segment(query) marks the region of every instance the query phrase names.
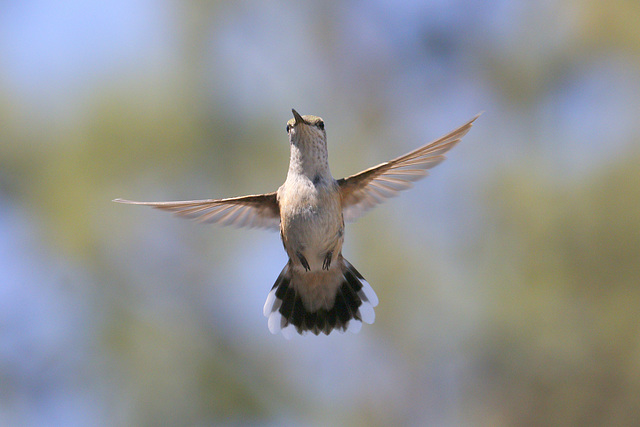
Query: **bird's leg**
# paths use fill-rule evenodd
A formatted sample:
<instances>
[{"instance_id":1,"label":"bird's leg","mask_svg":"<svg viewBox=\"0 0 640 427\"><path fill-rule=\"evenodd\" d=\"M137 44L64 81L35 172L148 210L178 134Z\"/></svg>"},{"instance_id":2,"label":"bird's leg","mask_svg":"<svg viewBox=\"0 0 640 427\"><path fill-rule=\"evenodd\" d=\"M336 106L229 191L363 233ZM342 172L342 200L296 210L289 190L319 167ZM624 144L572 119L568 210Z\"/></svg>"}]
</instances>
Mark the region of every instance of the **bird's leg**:
<instances>
[{"instance_id":1,"label":"bird's leg","mask_svg":"<svg viewBox=\"0 0 640 427\"><path fill-rule=\"evenodd\" d=\"M310 267L308 262L302 253L298 252L296 252L296 254L302 265L305 269L305 271L310 271Z\"/></svg>"},{"instance_id":2,"label":"bird's leg","mask_svg":"<svg viewBox=\"0 0 640 427\"><path fill-rule=\"evenodd\" d=\"M331 251L328 251L324 258L323 267L324 270L329 270L331 263L333 254L333 250L329 250Z\"/></svg>"}]
</instances>

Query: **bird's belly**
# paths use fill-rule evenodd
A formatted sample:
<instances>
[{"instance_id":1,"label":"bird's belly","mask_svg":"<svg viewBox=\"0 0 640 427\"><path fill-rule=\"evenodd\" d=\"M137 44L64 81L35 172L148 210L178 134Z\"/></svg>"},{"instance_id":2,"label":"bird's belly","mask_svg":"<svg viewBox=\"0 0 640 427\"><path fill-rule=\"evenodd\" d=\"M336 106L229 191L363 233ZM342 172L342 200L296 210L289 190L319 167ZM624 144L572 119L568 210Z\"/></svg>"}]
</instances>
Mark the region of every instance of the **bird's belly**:
<instances>
[{"instance_id":1,"label":"bird's belly","mask_svg":"<svg viewBox=\"0 0 640 427\"><path fill-rule=\"evenodd\" d=\"M291 246L299 249L314 248L319 250L328 249L336 242L339 232L340 224L340 220L331 215L320 212L314 212L312 213L292 216L283 228L284 237Z\"/></svg>"},{"instance_id":2,"label":"bird's belly","mask_svg":"<svg viewBox=\"0 0 640 427\"><path fill-rule=\"evenodd\" d=\"M299 264L304 267L301 257L306 260L311 271L321 271L326 264L327 256L334 261L341 250L343 238L343 225L342 214L339 200L334 197L324 197L324 198L308 200L308 203L300 203L282 212L281 225L282 238L284 246L295 265Z\"/></svg>"}]
</instances>

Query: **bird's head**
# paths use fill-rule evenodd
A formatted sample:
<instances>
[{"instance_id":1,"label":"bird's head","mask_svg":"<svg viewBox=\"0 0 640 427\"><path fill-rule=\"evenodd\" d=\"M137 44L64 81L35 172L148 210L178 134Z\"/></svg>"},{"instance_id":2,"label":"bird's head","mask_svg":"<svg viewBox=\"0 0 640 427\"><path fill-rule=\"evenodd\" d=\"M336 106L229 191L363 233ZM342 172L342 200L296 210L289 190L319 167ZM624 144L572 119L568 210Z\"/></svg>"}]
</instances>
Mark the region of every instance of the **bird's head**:
<instances>
[{"instance_id":1,"label":"bird's head","mask_svg":"<svg viewBox=\"0 0 640 427\"><path fill-rule=\"evenodd\" d=\"M294 117L287 122L286 129L289 136L290 143L301 147L311 147L319 144L324 147L326 147L326 134L324 126L324 121L319 117L311 115L307 115L301 116L295 109L291 109Z\"/></svg>"}]
</instances>

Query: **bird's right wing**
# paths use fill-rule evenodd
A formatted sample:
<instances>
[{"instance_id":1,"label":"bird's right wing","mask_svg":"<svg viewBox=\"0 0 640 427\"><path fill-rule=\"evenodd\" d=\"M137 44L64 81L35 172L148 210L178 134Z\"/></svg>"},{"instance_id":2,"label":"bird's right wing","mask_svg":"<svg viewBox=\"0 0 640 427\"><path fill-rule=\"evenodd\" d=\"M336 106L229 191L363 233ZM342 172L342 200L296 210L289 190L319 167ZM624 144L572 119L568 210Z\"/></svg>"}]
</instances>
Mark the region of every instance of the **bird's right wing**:
<instances>
[{"instance_id":1,"label":"bird's right wing","mask_svg":"<svg viewBox=\"0 0 640 427\"><path fill-rule=\"evenodd\" d=\"M444 154L459 142L464 135L469 131L479 114L465 124L446 135L432 142L395 159L378 165L354 175L338 180L343 206L344 221L352 221L356 219L369 209L391 197L396 196L401 191L410 188L414 182L428 175L428 170L441 162L445 159Z\"/></svg>"},{"instance_id":2,"label":"bird's right wing","mask_svg":"<svg viewBox=\"0 0 640 427\"><path fill-rule=\"evenodd\" d=\"M232 198L166 202L142 202L119 199L115 199L114 202L129 204L150 206L155 208L173 212L178 216L195 219L199 222L208 223L218 223L222 225L231 225L239 227L279 228L280 218L276 192L259 195L252 195Z\"/></svg>"}]
</instances>

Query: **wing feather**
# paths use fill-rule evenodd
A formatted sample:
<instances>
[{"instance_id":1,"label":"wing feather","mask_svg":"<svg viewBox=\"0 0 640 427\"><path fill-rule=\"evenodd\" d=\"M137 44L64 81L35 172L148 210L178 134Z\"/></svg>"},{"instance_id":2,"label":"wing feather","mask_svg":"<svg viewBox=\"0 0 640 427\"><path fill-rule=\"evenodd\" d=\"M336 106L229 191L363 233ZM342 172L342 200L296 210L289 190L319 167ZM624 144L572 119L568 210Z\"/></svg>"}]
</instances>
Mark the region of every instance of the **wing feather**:
<instances>
[{"instance_id":1,"label":"wing feather","mask_svg":"<svg viewBox=\"0 0 640 427\"><path fill-rule=\"evenodd\" d=\"M434 141L395 159L378 165L351 176L338 180L343 206L344 221L352 221L356 219L369 209L391 197L397 196L398 192L412 187L412 183L428 175L428 170L436 166L445 159L444 154L452 148L469 132L473 123L479 116L479 114L468 122L444 136Z\"/></svg>"},{"instance_id":2,"label":"wing feather","mask_svg":"<svg viewBox=\"0 0 640 427\"><path fill-rule=\"evenodd\" d=\"M172 212L181 217L194 219L199 222L206 223L218 223L222 225L229 225L240 227L279 228L280 218L276 192L259 195L253 195L231 198L168 202L143 202L120 199L115 199L114 202L137 205L142 205Z\"/></svg>"}]
</instances>

